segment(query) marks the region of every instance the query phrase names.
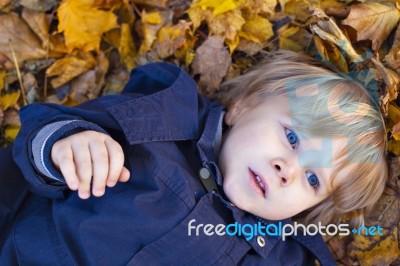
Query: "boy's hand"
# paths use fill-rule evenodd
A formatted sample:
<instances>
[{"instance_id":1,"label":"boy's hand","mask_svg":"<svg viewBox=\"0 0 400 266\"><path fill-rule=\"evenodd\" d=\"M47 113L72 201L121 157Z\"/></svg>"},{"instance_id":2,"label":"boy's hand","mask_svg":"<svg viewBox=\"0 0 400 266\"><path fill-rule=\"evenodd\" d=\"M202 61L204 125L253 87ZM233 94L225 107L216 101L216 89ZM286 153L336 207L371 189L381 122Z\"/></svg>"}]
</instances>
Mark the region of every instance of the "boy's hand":
<instances>
[{"instance_id":1,"label":"boy's hand","mask_svg":"<svg viewBox=\"0 0 400 266\"><path fill-rule=\"evenodd\" d=\"M92 194L97 197L103 196L106 186L113 187L118 181L125 182L129 180L130 176L129 170L123 166L124 162L124 154L120 145L108 135L94 131L84 131L59 140L53 146L51 152L51 158L54 164L62 173L68 186L72 190L78 190L79 198L86 199L90 197L90 188L92 182Z\"/></svg>"}]
</instances>

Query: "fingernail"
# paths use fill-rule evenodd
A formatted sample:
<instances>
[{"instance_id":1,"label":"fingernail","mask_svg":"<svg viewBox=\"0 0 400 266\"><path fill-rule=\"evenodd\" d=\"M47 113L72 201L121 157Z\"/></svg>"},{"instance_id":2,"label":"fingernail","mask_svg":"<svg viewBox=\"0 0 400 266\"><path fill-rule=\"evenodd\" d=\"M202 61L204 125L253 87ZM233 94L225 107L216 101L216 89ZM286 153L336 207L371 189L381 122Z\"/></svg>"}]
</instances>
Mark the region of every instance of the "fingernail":
<instances>
[{"instance_id":1,"label":"fingernail","mask_svg":"<svg viewBox=\"0 0 400 266\"><path fill-rule=\"evenodd\" d=\"M78 188L78 183L74 182L73 181L70 185L70 189L75 190Z\"/></svg>"},{"instance_id":2,"label":"fingernail","mask_svg":"<svg viewBox=\"0 0 400 266\"><path fill-rule=\"evenodd\" d=\"M79 193L80 197L80 198L85 199L89 198L90 196L91 195L87 192L81 192Z\"/></svg>"}]
</instances>

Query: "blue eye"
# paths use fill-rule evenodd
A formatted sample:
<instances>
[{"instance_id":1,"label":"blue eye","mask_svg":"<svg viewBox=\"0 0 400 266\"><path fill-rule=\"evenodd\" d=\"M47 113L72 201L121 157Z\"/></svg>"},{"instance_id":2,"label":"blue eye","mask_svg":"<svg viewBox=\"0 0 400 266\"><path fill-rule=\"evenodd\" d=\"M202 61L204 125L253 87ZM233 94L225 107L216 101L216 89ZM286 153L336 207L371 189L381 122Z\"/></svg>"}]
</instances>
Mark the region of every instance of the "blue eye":
<instances>
[{"instance_id":1,"label":"blue eye","mask_svg":"<svg viewBox=\"0 0 400 266\"><path fill-rule=\"evenodd\" d=\"M317 189L319 185L319 181L318 178L313 172L307 171L306 174L306 176L310 185L315 189Z\"/></svg>"},{"instance_id":2,"label":"blue eye","mask_svg":"<svg viewBox=\"0 0 400 266\"><path fill-rule=\"evenodd\" d=\"M296 148L297 147L299 142L299 138L298 137L294 131L286 128L285 130L286 132L286 136L288 140L292 147L292 148Z\"/></svg>"}]
</instances>

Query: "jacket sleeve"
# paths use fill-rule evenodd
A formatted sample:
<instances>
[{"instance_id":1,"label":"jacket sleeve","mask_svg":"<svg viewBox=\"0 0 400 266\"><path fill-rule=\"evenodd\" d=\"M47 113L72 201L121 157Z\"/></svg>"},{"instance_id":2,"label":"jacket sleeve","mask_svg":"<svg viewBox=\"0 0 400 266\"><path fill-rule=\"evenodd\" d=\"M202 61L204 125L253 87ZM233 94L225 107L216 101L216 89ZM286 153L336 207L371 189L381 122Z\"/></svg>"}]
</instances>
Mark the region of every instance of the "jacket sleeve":
<instances>
[{"instance_id":1,"label":"jacket sleeve","mask_svg":"<svg viewBox=\"0 0 400 266\"><path fill-rule=\"evenodd\" d=\"M107 110L108 107L128 101L134 98L143 97L158 92L167 88L177 79L182 70L174 65L163 63L156 63L137 68L132 71L130 80L124 89L122 95L105 96L84 103L76 107L70 107L53 104L43 104L39 103L31 104L22 108L20 112L21 124L21 128L13 146L13 153L14 159L21 170L25 178L29 184L30 190L37 194L52 198L62 198L67 190L66 185L56 180L53 181L36 168L32 151L32 141L45 126L59 122L65 123L65 126L71 128L65 128L56 134L49 134L52 138L49 143L53 143L59 139L77 132L90 129L105 132L112 136L112 132L121 131L121 126ZM50 158L51 145L45 145L46 150L43 153L43 158Z\"/></svg>"}]
</instances>

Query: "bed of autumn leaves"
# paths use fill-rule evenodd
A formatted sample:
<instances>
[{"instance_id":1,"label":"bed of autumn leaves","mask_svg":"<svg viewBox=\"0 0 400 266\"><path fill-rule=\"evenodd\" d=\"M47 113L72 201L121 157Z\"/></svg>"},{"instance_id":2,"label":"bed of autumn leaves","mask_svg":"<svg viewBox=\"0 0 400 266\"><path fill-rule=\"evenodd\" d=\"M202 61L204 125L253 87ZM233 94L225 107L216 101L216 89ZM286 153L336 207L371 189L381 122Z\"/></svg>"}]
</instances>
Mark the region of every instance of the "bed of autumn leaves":
<instances>
[{"instance_id":1,"label":"bed of autumn leaves","mask_svg":"<svg viewBox=\"0 0 400 266\"><path fill-rule=\"evenodd\" d=\"M328 61L344 72L362 74L356 77L368 87L373 83L387 127L388 137L388 155L391 175L384 194L375 209L369 216L368 225L379 225L384 228L384 235L335 237L326 239L338 263L345 265L400 265L399 237L400 197L400 103L398 97L400 66L400 28L398 24L400 16L400 3L393 0L360 1L318 0L197 0L100 0L0 0L0 146L10 145L20 126L18 111L23 105L34 102L51 102L66 105L74 105L102 95L119 93L128 79L130 70L139 65L162 60L172 62L183 67L197 79L200 91L208 96L214 94L222 81L240 74L256 62L260 55L276 49L286 49L305 52Z\"/></svg>"}]
</instances>

